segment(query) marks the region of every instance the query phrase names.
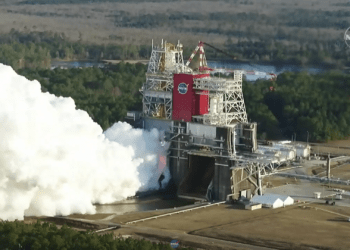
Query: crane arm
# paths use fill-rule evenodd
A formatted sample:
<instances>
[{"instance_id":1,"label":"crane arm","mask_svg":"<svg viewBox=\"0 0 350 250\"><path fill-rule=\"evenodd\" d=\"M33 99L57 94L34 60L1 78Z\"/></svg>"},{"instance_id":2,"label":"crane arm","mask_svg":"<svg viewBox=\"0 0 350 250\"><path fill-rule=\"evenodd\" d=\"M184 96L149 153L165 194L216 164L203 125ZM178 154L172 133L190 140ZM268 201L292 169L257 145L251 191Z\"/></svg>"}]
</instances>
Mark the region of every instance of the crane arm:
<instances>
[{"instance_id":1,"label":"crane arm","mask_svg":"<svg viewBox=\"0 0 350 250\"><path fill-rule=\"evenodd\" d=\"M217 48L207 43L203 42L203 44L208 46L226 55L230 57L235 60L238 59L236 57L225 52L224 51Z\"/></svg>"}]
</instances>

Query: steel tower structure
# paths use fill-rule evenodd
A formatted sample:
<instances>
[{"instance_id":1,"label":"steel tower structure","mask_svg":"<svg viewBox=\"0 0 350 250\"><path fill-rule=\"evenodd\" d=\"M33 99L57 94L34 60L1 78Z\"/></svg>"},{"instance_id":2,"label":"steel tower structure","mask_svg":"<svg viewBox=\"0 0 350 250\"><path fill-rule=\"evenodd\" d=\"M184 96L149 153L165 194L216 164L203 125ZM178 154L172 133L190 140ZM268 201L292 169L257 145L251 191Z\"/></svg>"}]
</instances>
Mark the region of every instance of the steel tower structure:
<instances>
[{"instance_id":1,"label":"steel tower structure","mask_svg":"<svg viewBox=\"0 0 350 250\"><path fill-rule=\"evenodd\" d=\"M152 51L146 75L146 81L140 90L143 95L142 128L147 129L156 128L164 132L164 140L170 143L167 159L172 176L181 193L191 193L195 188L192 183L197 183L206 189L208 199L225 200L230 196L234 199L238 199L242 192L248 192L252 194L262 194L262 177L273 173L281 164L292 161L298 155L294 145L280 144L269 146L257 145L257 124L248 122L242 87L242 70L233 70L233 77L227 78L211 77L209 72L213 69L208 68L202 41L199 43L186 64L183 59L183 47L178 40L177 45L161 41L161 46L154 46L152 40Z\"/></svg>"},{"instance_id":2,"label":"steel tower structure","mask_svg":"<svg viewBox=\"0 0 350 250\"><path fill-rule=\"evenodd\" d=\"M172 113L172 101L173 79L173 74L175 73L184 72L184 67L182 45L179 41L176 46L170 43L162 42L161 46L153 46L153 40L152 42L152 51L146 75L146 82L140 91L143 95L143 116L148 117L156 117L160 118L171 119Z\"/></svg>"}]
</instances>

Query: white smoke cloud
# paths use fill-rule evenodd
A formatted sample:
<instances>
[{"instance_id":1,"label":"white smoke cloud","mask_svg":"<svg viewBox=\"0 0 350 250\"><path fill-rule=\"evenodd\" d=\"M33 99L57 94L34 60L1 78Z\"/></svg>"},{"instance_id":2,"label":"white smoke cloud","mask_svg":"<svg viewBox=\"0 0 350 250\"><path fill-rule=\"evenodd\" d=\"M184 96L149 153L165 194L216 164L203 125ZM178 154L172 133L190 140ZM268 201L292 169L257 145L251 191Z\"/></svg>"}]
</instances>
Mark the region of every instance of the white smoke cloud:
<instances>
[{"instance_id":1,"label":"white smoke cloud","mask_svg":"<svg viewBox=\"0 0 350 250\"><path fill-rule=\"evenodd\" d=\"M17 75L11 67L0 64L0 218L6 220L23 219L23 216L42 216L66 215L74 213L95 213L94 203L109 203L134 195L136 191L158 188L158 154L165 154L165 149L159 142L159 133L156 129L149 132L138 129L134 129L127 123L116 123L104 133L100 126L92 121L85 111L76 110L74 101L70 98L57 97L48 93L42 93L39 81L29 81L25 77ZM166 182L170 177L169 171L165 170Z\"/></svg>"},{"instance_id":2,"label":"white smoke cloud","mask_svg":"<svg viewBox=\"0 0 350 250\"><path fill-rule=\"evenodd\" d=\"M168 143L162 147L159 140L161 136L157 129L152 129L151 131L147 132L141 129L134 129L130 124L118 122L113 125L112 127L105 131L105 135L109 140L117 142L122 145L126 147L130 147L130 146L134 149L135 157L140 158L144 160L142 165L138 169L139 175L139 179L141 183L140 191L143 191L153 189L157 189L159 186L158 180L162 171L158 168L158 163L159 155L165 155L169 145ZM165 178L162 183L167 183L170 179L170 173L167 167L164 172Z\"/></svg>"}]
</instances>

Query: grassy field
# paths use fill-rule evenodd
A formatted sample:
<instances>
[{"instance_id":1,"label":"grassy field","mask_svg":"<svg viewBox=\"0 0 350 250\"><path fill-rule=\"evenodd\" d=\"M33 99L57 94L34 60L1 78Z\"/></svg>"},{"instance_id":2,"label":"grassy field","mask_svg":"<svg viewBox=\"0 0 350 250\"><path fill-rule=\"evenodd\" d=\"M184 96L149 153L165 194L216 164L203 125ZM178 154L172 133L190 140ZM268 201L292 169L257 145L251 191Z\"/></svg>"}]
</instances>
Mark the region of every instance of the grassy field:
<instances>
[{"instance_id":1,"label":"grassy field","mask_svg":"<svg viewBox=\"0 0 350 250\"><path fill-rule=\"evenodd\" d=\"M138 223L134 225L149 228L201 236L239 242L271 247L275 247L281 249L307 249L306 246L324 247L324 249L350 249L350 243L346 240L348 231L350 228L350 223L346 223L346 216L350 216L350 212L349 208L327 206L322 204L313 204L308 208L303 209L295 205L291 207L276 209L264 209L252 211L236 209L231 205L220 205L185 213L161 218ZM146 217L155 214L153 213L138 213L119 216L113 219L113 222L120 223ZM315 208L321 208L344 215L344 217Z\"/></svg>"}]
</instances>

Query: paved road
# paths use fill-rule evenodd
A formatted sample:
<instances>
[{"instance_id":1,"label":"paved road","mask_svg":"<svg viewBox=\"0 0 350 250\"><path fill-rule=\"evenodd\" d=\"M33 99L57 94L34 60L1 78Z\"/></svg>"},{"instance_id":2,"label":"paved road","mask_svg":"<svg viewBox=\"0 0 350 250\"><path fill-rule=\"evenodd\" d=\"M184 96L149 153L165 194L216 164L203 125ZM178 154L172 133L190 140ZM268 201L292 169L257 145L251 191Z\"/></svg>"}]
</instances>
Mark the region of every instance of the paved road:
<instances>
[{"instance_id":1,"label":"paved road","mask_svg":"<svg viewBox=\"0 0 350 250\"><path fill-rule=\"evenodd\" d=\"M315 183L311 183L306 180L301 180L301 184L290 184L273 188L269 188L264 191L267 193L285 195L291 196L294 200L298 200L314 202L321 203L326 202L322 199L316 199L314 196L314 192L321 192L321 197L330 197L338 192L333 191L333 190ZM349 195L343 195L343 200L335 200L336 205L350 207L350 192Z\"/></svg>"}]
</instances>

